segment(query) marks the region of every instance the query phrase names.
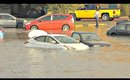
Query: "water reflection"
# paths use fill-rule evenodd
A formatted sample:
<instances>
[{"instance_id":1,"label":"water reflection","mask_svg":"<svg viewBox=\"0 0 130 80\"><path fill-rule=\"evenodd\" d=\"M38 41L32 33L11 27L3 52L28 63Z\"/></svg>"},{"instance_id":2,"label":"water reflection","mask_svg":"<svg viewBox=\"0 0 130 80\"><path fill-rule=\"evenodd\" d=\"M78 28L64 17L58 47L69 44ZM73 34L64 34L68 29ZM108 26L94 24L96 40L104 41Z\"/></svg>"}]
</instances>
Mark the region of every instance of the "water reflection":
<instances>
[{"instance_id":1,"label":"water reflection","mask_svg":"<svg viewBox=\"0 0 130 80\"><path fill-rule=\"evenodd\" d=\"M2 41L0 44L0 60L1 64L0 71L0 77L129 77L130 75L130 37L122 36L113 37L105 35L105 33L108 27L104 26L100 27L98 32L96 32L103 40L112 43L112 47L106 47L90 48L89 50L83 51L72 51L58 50L38 48L28 48L24 46L24 42L28 39L27 34L28 32L24 30L14 29L6 29L5 31L7 35L6 36L3 43ZM93 27L94 28L89 28L83 30L85 31L90 31L92 32L96 29Z\"/></svg>"}]
</instances>

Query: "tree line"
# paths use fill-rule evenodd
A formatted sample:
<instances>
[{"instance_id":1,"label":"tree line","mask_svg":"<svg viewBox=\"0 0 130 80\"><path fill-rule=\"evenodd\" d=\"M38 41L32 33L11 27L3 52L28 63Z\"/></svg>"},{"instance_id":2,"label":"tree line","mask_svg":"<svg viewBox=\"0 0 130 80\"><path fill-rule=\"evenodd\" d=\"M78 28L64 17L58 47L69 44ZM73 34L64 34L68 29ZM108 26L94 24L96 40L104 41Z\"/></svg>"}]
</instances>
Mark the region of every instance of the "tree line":
<instances>
[{"instance_id":1,"label":"tree line","mask_svg":"<svg viewBox=\"0 0 130 80\"><path fill-rule=\"evenodd\" d=\"M84 4L47 4L48 8L48 11L51 11L53 13L68 13L69 11L73 11L77 9L79 7L84 7ZM121 15L124 16L129 16L130 12L129 8L130 10L129 6L130 8L130 4L121 4L119 8L120 8L121 12Z\"/></svg>"}]
</instances>

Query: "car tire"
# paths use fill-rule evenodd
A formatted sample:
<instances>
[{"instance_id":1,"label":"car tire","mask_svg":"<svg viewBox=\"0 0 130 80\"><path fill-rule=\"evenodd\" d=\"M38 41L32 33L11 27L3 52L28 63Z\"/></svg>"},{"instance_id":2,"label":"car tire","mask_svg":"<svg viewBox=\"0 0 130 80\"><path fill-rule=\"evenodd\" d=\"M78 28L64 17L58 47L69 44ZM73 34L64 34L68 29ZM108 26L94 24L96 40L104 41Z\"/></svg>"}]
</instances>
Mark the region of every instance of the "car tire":
<instances>
[{"instance_id":1,"label":"car tire","mask_svg":"<svg viewBox=\"0 0 130 80\"><path fill-rule=\"evenodd\" d=\"M116 36L116 33L111 33L111 36Z\"/></svg>"},{"instance_id":2,"label":"car tire","mask_svg":"<svg viewBox=\"0 0 130 80\"><path fill-rule=\"evenodd\" d=\"M63 24L62 31L69 31L70 30L70 26L66 24L64 26Z\"/></svg>"},{"instance_id":3,"label":"car tire","mask_svg":"<svg viewBox=\"0 0 130 80\"><path fill-rule=\"evenodd\" d=\"M115 18L110 18L109 21L113 21L114 19Z\"/></svg>"},{"instance_id":4,"label":"car tire","mask_svg":"<svg viewBox=\"0 0 130 80\"><path fill-rule=\"evenodd\" d=\"M17 28L23 28L23 23L18 23L17 26Z\"/></svg>"},{"instance_id":5,"label":"car tire","mask_svg":"<svg viewBox=\"0 0 130 80\"><path fill-rule=\"evenodd\" d=\"M36 25L32 25L34 26L31 26L30 30L38 30L39 29Z\"/></svg>"},{"instance_id":6,"label":"car tire","mask_svg":"<svg viewBox=\"0 0 130 80\"><path fill-rule=\"evenodd\" d=\"M109 15L107 14L103 14L102 17L103 22L104 21L108 21L109 19Z\"/></svg>"},{"instance_id":7,"label":"car tire","mask_svg":"<svg viewBox=\"0 0 130 80\"><path fill-rule=\"evenodd\" d=\"M76 18L76 21L80 21L82 19L80 18Z\"/></svg>"}]
</instances>

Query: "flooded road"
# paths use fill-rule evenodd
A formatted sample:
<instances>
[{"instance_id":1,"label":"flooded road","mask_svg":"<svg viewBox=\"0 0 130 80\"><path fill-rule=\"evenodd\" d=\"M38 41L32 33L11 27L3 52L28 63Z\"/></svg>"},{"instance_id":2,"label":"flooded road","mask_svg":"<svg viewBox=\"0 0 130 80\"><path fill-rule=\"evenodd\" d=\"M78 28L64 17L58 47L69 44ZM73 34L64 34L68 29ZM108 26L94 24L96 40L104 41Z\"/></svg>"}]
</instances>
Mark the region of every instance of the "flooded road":
<instances>
[{"instance_id":1,"label":"flooded road","mask_svg":"<svg viewBox=\"0 0 130 80\"><path fill-rule=\"evenodd\" d=\"M116 78L123 77L130 77L130 36L121 36L115 37L107 36L106 33L108 26L101 26L98 31L95 31L95 28L92 26L90 26L83 29L86 31L95 32L105 41L112 43L112 47L90 48L89 50L83 51L74 51L54 50L47 50L40 48L29 48L24 46L24 42L28 39L27 36L28 31L22 30L23 29L6 28L5 31L6 35L4 40L0 42L0 77L3 78L29 78L27 77L34 78L57 78L55 77L64 78L81 78L79 77L86 78L109 77L111 78L116 77Z\"/></svg>"}]
</instances>

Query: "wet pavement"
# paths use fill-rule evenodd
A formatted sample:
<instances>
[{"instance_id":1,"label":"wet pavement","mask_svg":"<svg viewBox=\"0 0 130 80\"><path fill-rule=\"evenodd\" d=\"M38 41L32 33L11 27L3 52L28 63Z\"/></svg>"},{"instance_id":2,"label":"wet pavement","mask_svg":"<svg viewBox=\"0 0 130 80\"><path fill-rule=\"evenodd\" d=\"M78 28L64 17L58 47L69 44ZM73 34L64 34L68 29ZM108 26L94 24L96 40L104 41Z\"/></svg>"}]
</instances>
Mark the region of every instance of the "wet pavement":
<instances>
[{"instance_id":1,"label":"wet pavement","mask_svg":"<svg viewBox=\"0 0 130 80\"><path fill-rule=\"evenodd\" d=\"M21 29L9 28L5 28L5 31L6 35L4 40L0 42L0 77L3 78L58 78L81 78L79 77L86 78L96 78L100 77L103 78L107 77L112 78L114 77L117 78L121 77L128 78L130 77L130 36L119 36L115 37L107 36L106 33L107 29L112 25L116 23L112 22L107 22L107 26L101 26L98 31L95 31L95 27L91 26L86 27L81 30L86 31L95 32L105 41L112 43L112 47L108 47L90 48L89 50L83 51L74 51L54 50L47 50L40 48L29 48L24 46L24 42L28 39L27 35L28 31Z\"/></svg>"}]
</instances>

